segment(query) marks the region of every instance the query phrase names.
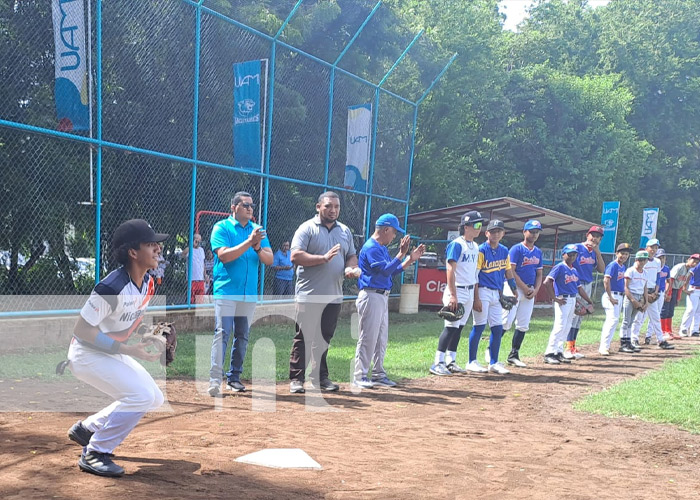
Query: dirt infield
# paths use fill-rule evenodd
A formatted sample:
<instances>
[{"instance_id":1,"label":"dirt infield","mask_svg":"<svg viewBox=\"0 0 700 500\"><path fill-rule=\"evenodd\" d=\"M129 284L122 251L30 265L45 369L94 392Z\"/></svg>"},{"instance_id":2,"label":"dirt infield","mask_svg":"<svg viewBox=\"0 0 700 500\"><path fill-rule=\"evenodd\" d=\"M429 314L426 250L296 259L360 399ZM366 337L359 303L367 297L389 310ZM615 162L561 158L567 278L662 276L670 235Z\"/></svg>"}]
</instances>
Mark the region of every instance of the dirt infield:
<instances>
[{"instance_id":1,"label":"dirt infield","mask_svg":"<svg viewBox=\"0 0 700 500\"><path fill-rule=\"evenodd\" d=\"M616 354L604 360L588 346L587 358L568 367L543 365L538 361L505 377L472 375L415 380L393 390L373 390L354 395L345 384L339 393L326 396L332 412L306 411L304 396L288 395L287 385L277 385L277 411L273 413L252 412L251 394L225 395L218 408L189 381L168 381L167 395L174 412L149 414L117 451L116 462L125 467L128 475L120 479L106 479L79 472L76 465L80 449L66 438L67 428L84 414L30 413L0 413L0 497L4 499L25 498L60 498L83 499L111 495L132 498L267 498L272 499L295 498L502 498L506 492L513 498L697 498L700 437L670 426L651 424L628 418L612 419L573 411L573 400L654 368L667 359L685 356L699 345L695 339L678 342L678 350L669 353L651 347L636 355ZM273 470L233 462L236 457L264 448L301 447L323 466L323 471ZM8 397L7 387L0 383L0 396ZM62 392L51 386L53 395Z\"/></svg>"}]
</instances>

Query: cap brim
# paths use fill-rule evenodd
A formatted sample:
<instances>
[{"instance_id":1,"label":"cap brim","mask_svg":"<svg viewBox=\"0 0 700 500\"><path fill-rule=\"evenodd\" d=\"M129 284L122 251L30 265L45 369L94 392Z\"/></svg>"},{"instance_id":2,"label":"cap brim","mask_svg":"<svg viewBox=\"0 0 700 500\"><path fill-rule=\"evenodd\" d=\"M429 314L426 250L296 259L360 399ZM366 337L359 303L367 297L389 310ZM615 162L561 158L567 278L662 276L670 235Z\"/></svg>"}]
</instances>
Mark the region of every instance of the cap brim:
<instances>
[{"instance_id":1,"label":"cap brim","mask_svg":"<svg viewBox=\"0 0 700 500\"><path fill-rule=\"evenodd\" d=\"M151 240L151 242L162 242L169 238L169 234L161 233L156 233L154 237Z\"/></svg>"},{"instance_id":2,"label":"cap brim","mask_svg":"<svg viewBox=\"0 0 700 500\"><path fill-rule=\"evenodd\" d=\"M399 227L400 228L395 228L397 231L403 234L407 233L406 232L405 230Z\"/></svg>"}]
</instances>

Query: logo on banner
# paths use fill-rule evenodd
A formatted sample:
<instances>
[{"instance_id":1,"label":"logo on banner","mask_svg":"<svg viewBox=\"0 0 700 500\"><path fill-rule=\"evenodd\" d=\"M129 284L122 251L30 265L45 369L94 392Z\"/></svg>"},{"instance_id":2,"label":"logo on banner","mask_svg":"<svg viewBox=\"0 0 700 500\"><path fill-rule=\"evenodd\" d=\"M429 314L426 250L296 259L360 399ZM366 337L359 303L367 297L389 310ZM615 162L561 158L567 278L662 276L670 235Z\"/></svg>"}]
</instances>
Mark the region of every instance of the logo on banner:
<instances>
[{"instance_id":1,"label":"logo on banner","mask_svg":"<svg viewBox=\"0 0 700 500\"><path fill-rule=\"evenodd\" d=\"M234 107L233 112L234 166L242 168L256 170L262 170L262 153L260 124L261 120L261 61L257 60L234 64Z\"/></svg>"},{"instance_id":2,"label":"logo on banner","mask_svg":"<svg viewBox=\"0 0 700 500\"><path fill-rule=\"evenodd\" d=\"M616 244L618 224L620 201L613 201L611 202L604 202L602 206L601 224L605 231L599 246L601 252L606 253L614 253Z\"/></svg>"},{"instance_id":3,"label":"logo on banner","mask_svg":"<svg viewBox=\"0 0 700 500\"><path fill-rule=\"evenodd\" d=\"M344 187L360 191L366 191L370 160L372 109L370 103L361 105L348 107L346 162L345 170Z\"/></svg>"},{"instance_id":4,"label":"logo on banner","mask_svg":"<svg viewBox=\"0 0 700 500\"><path fill-rule=\"evenodd\" d=\"M643 218L640 242L640 248L645 248L648 240L656 237L658 220L658 208L645 208L643 214Z\"/></svg>"},{"instance_id":5,"label":"logo on banner","mask_svg":"<svg viewBox=\"0 0 700 500\"><path fill-rule=\"evenodd\" d=\"M260 121L260 113L253 114L256 110L256 102L251 99L244 99L237 103L237 114L235 117L235 124L258 122Z\"/></svg>"},{"instance_id":6,"label":"logo on banner","mask_svg":"<svg viewBox=\"0 0 700 500\"><path fill-rule=\"evenodd\" d=\"M67 131L89 130L89 122L88 82L86 64L86 40L84 6L84 0L52 0L52 12L55 48L55 103L57 115L59 122L59 130Z\"/></svg>"}]
</instances>

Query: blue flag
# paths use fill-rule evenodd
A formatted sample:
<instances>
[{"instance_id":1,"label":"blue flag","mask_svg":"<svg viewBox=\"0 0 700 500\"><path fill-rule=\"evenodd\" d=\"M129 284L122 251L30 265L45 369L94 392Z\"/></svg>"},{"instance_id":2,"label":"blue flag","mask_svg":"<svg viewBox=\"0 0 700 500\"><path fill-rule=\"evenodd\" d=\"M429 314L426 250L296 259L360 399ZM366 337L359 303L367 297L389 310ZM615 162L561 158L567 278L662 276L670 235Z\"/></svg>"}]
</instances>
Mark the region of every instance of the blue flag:
<instances>
[{"instance_id":1,"label":"blue flag","mask_svg":"<svg viewBox=\"0 0 700 500\"><path fill-rule=\"evenodd\" d=\"M260 124L261 112L260 100L261 76L261 64L259 60L234 64L234 121L233 125L234 147L234 166L241 168L261 171L262 167L261 136Z\"/></svg>"},{"instance_id":2,"label":"blue flag","mask_svg":"<svg viewBox=\"0 0 700 500\"><path fill-rule=\"evenodd\" d=\"M616 241L619 215L620 201L608 201L603 203L602 207L601 226L606 230L600 243L599 248L602 253L615 253Z\"/></svg>"}]
</instances>

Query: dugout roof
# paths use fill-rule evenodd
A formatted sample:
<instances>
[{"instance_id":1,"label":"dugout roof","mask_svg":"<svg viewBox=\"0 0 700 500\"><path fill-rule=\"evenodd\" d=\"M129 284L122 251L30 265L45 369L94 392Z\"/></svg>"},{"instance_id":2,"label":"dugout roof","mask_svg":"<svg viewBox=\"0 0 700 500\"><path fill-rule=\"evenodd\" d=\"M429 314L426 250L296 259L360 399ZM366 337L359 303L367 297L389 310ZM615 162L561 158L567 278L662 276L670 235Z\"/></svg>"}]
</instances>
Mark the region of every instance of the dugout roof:
<instances>
[{"instance_id":1,"label":"dugout roof","mask_svg":"<svg viewBox=\"0 0 700 500\"><path fill-rule=\"evenodd\" d=\"M568 233L585 233L595 223L509 197L504 197L410 214L408 218L408 223L424 226L442 227L451 230L457 229L461 215L470 210L476 210L489 220L498 219L504 222L507 233L521 233L525 222L531 219L536 219L540 221L543 227L541 237L552 237L561 236Z\"/></svg>"}]
</instances>

